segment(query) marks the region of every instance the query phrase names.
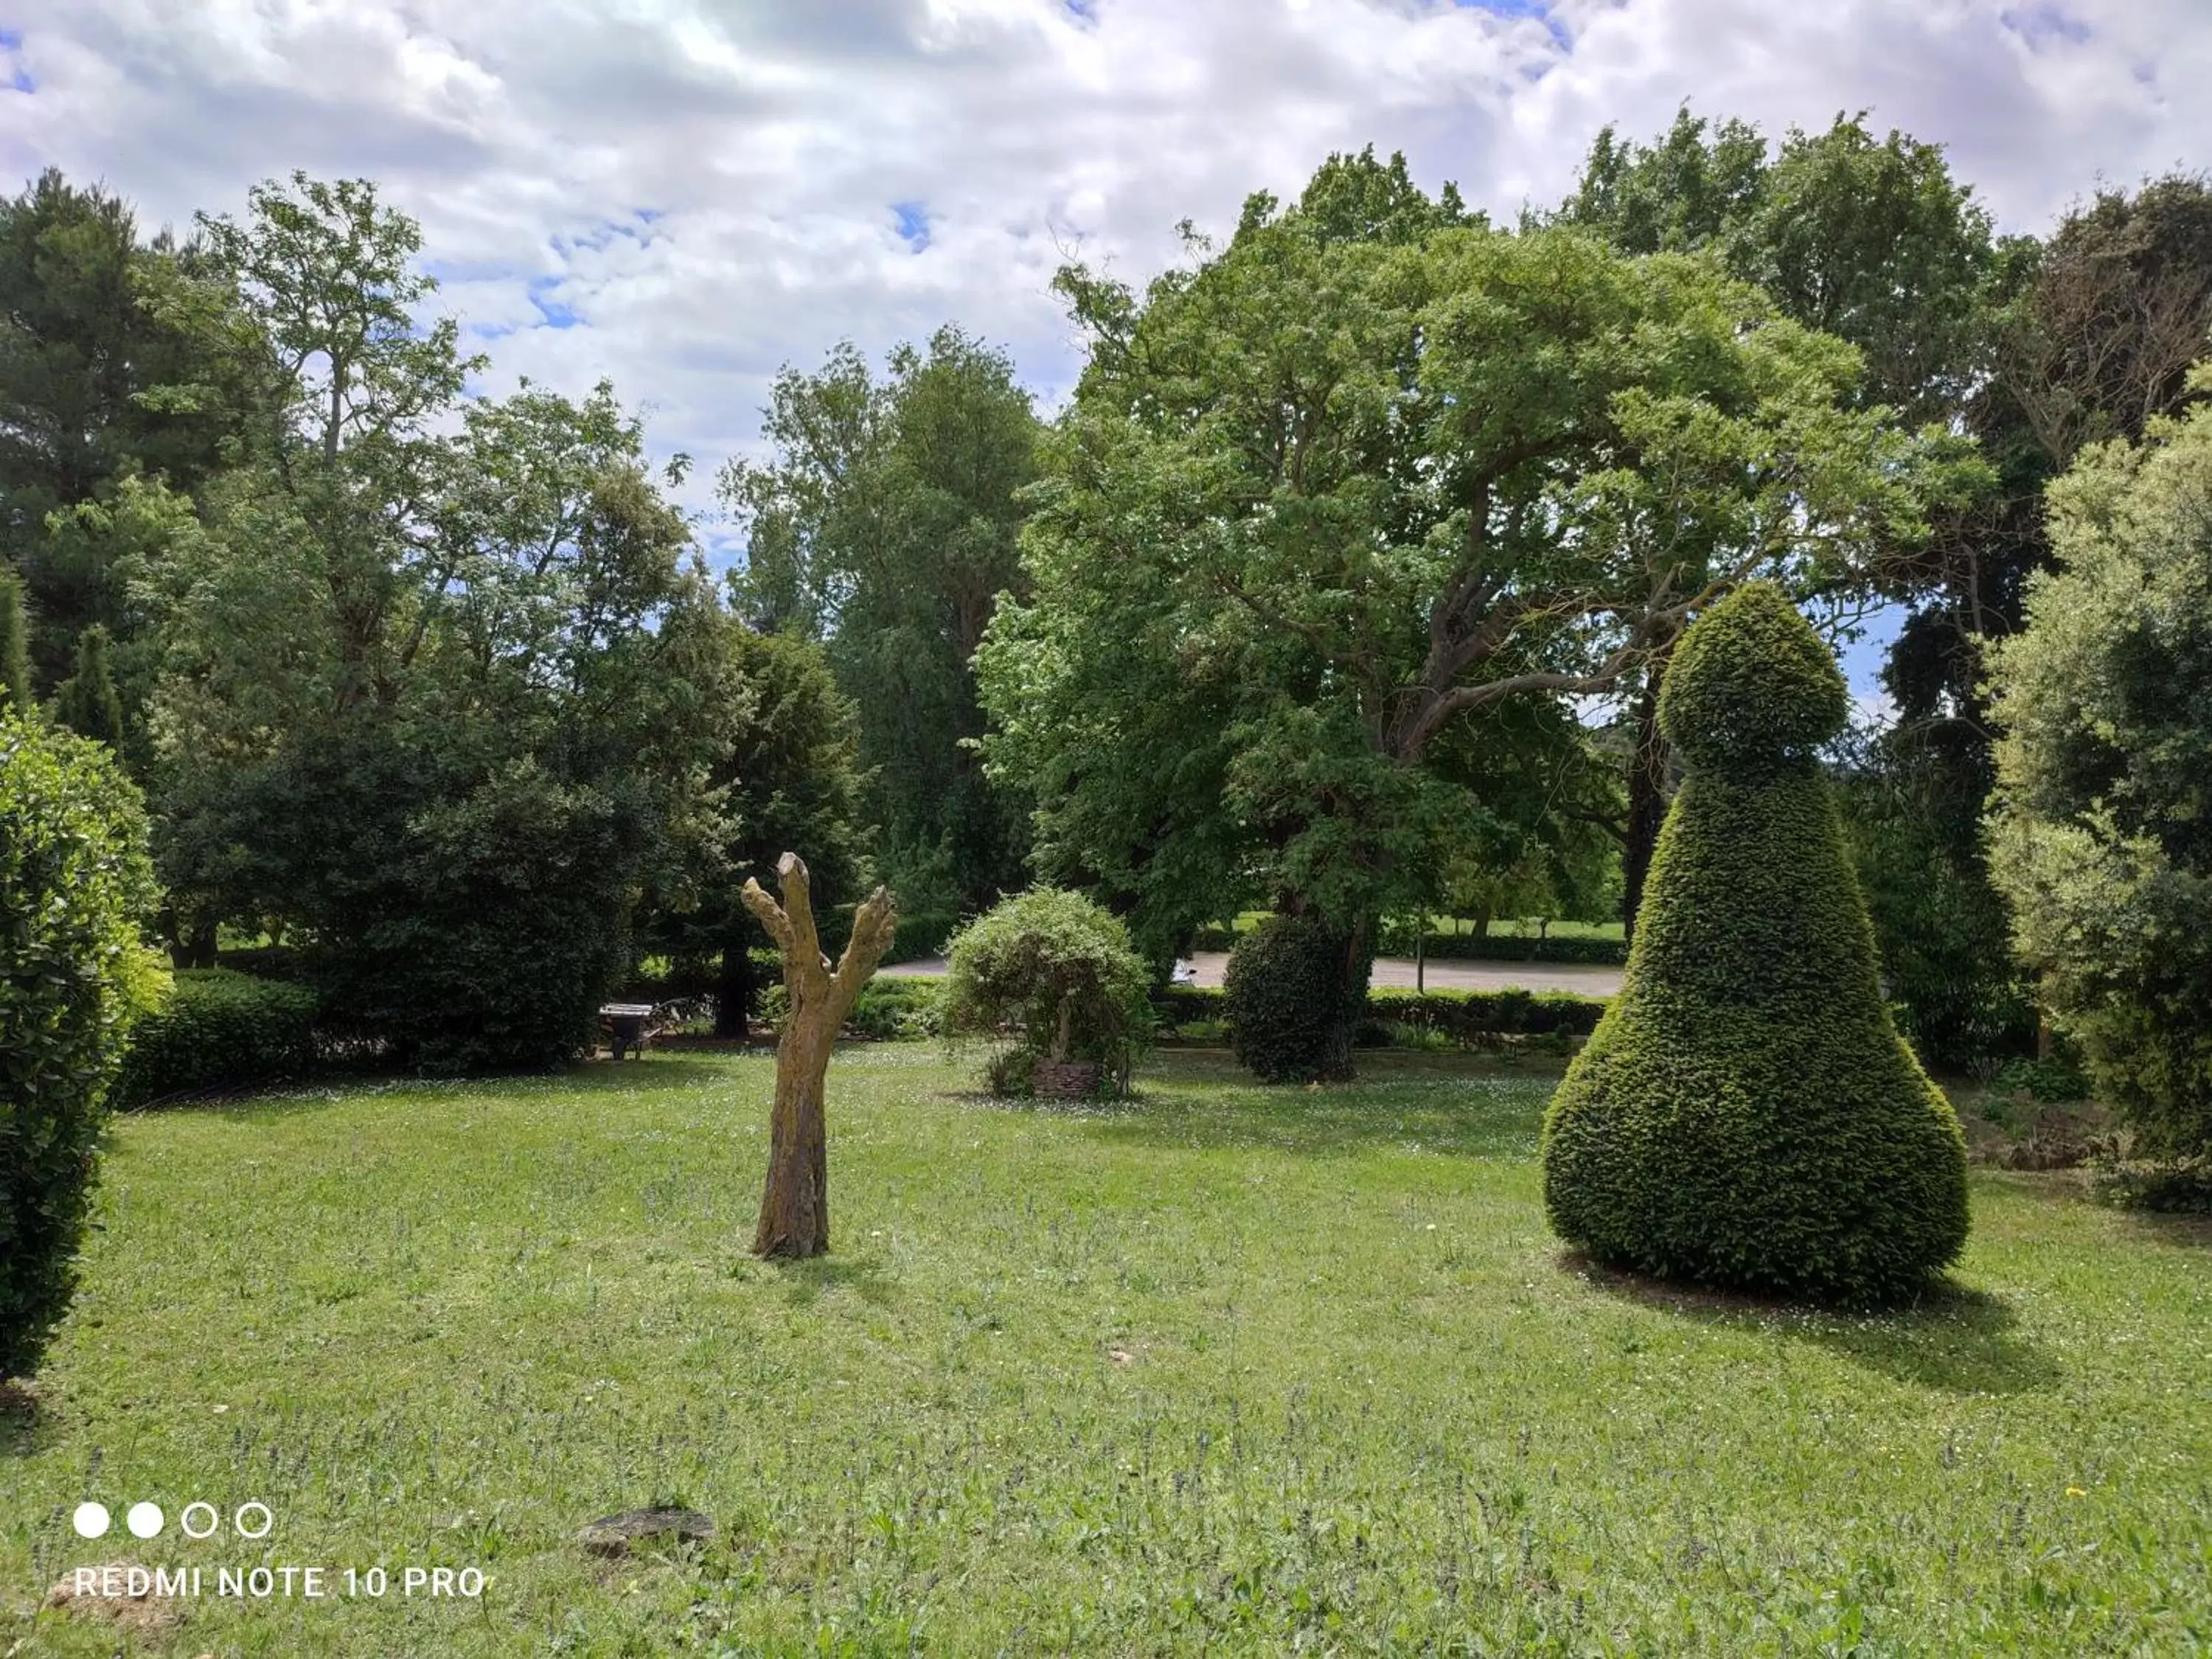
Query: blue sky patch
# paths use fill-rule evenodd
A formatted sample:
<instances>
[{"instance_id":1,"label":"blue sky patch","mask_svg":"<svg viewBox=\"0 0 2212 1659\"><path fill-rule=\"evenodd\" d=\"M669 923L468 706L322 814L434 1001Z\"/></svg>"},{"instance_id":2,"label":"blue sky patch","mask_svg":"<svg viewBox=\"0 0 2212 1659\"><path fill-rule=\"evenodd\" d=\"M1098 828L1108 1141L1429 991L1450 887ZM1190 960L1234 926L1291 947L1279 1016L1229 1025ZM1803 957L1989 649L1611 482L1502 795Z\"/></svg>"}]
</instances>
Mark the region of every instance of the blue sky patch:
<instances>
[{"instance_id":1,"label":"blue sky patch","mask_svg":"<svg viewBox=\"0 0 2212 1659\"><path fill-rule=\"evenodd\" d=\"M1543 22L1557 44L1564 49L1571 47L1571 39L1564 24L1553 15L1551 0L1451 0L1456 9L1484 10L1500 16L1534 18Z\"/></svg>"},{"instance_id":2,"label":"blue sky patch","mask_svg":"<svg viewBox=\"0 0 2212 1659\"><path fill-rule=\"evenodd\" d=\"M2008 9L1999 14L1999 22L2023 38L2033 48L2055 41L2073 45L2085 44L2092 36L2087 24L2067 15L2062 8L2053 3Z\"/></svg>"},{"instance_id":3,"label":"blue sky patch","mask_svg":"<svg viewBox=\"0 0 2212 1659\"><path fill-rule=\"evenodd\" d=\"M553 295L563 279L556 277L539 277L530 283L529 298L542 317L542 325L556 329L566 329L575 325L581 320L577 313L566 304Z\"/></svg>"},{"instance_id":4,"label":"blue sky patch","mask_svg":"<svg viewBox=\"0 0 2212 1659\"><path fill-rule=\"evenodd\" d=\"M892 204L897 234L917 253L927 248L931 241L929 215L924 204L909 202Z\"/></svg>"}]
</instances>

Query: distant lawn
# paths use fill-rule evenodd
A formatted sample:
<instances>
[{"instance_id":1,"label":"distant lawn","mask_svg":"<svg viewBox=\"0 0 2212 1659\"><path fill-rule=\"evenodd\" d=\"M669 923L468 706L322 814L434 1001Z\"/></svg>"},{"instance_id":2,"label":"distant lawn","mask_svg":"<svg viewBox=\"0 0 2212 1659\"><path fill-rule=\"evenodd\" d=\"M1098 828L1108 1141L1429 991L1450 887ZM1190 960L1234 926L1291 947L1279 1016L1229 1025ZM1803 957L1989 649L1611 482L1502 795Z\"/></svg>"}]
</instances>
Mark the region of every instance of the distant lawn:
<instances>
[{"instance_id":1,"label":"distant lawn","mask_svg":"<svg viewBox=\"0 0 2212 1659\"><path fill-rule=\"evenodd\" d=\"M836 1255L787 1269L744 1258L763 1157L767 1060L674 1053L559 1079L360 1091L122 1120L82 1297L29 1413L0 1414L0 1655L596 1655L803 1653L2188 1654L2212 1643L2212 1242L2089 1205L2056 1176L1979 1174L1962 1291L1912 1316L1857 1320L1667 1300L1565 1268L1541 1218L1532 1152L1547 1081L1419 1055L1363 1055L1370 1080L1332 1091L1257 1091L1202 1054L1162 1061L1136 1105L1083 1116L988 1104L927 1046L844 1051L831 1073ZM192 1603L179 1626L137 1630L29 1609L73 1565L125 1562L386 1567L386 1600ZM605 1565L570 1541L586 1520L663 1499L703 1508L720 1523L714 1542ZM185 1541L173 1519L191 1499L269 1504L276 1529L262 1545ZM482 1567L490 1583L473 1606L399 1599L406 1566ZM152 1545L121 1533L123 1510L149 1497L173 1517ZM89 1497L116 1512L117 1534L86 1543L68 1518Z\"/></svg>"}]
</instances>

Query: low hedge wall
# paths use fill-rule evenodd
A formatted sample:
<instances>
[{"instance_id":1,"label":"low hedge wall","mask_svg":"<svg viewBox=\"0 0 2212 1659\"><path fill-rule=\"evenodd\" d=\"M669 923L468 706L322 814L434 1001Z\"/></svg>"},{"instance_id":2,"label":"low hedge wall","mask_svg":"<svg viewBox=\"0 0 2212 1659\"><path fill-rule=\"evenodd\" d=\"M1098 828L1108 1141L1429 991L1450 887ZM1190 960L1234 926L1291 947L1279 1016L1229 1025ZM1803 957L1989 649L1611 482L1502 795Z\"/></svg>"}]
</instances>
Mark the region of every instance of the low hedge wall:
<instances>
[{"instance_id":1,"label":"low hedge wall","mask_svg":"<svg viewBox=\"0 0 2212 1659\"><path fill-rule=\"evenodd\" d=\"M1509 962L1541 962L1564 964L1620 966L1626 963L1627 944L1622 939L1580 936L1555 936L1545 939L1509 934L1455 934L1429 933L1422 955L1431 960ZM1416 955L1414 938L1409 927L1388 923L1377 940L1376 955L1411 958ZM1201 931L1193 941L1194 951L1224 951L1233 948L1235 935L1228 929L1217 927Z\"/></svg>"},{"instance_id":2,"label":"low hedge wall","mask_svg":"<svg viewBox=\"0 0 2212 1659\"><path fill-rule=\"evenodd\" d=\"M1628 946L1624 939L1574 935L1539 938L1511 934L1452 934L1431 932L1420 953L1431 960L1512 962L1541 962L1571 964L1619 966L1626 963ZM1411 927L1395 925L1383 928L1376 953L1411 958L1417 953Z\"/></svg>"},{"instance_id":3,"label":"low hedge wall","mask_svg":"<svg viewBox=\"0 0 2212 1659\"><path fill-rule=\"evenodd\" d=\"M141 1105L175 1097L301 1077L313 1070L317 1059L313 1030L318 1007L317 995L304 986L218 968L179 971L165 1006L138 1021L111 1098L120 1106Z\"/></svg>"},{"instance_id":4,"label":"low hedge wall","mask_svg":"<svg viewBox=\"0 0 2212 1659\"><path fill-rule=\"evenodd\" d=\"M1379 988L1370 990L1367 1018L1433 1031L1460 1041L1500 1035L1589 1036L1605 1010L1607 1000L1569 993L1538 993L1518 989L1488 991L1436 990L1423 994L1402 988ZM1171 986L1155 990L1154 1002L1164 1028L1226 1020L1223 991L1214 988Z\"/></svg>"}]
</instances>

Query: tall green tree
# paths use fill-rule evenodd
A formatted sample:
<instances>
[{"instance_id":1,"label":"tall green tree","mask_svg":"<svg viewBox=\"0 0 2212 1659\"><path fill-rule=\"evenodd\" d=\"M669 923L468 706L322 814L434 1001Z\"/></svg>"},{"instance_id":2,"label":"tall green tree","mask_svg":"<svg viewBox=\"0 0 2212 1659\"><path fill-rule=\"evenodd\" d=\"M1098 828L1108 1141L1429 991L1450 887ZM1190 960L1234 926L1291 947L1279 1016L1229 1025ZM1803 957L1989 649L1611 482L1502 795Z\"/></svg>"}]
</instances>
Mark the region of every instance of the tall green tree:
<instances>
[{"instance_id":1,"label":"tall green tree","mask_svg":"<svg viewBox=\"0 0 2212 1659\"><path fill-rule=\"evenodd\" d=\"M2106 190L2065 214L2043 245L2022 239L2002 244L1989 290L1995 325L1990 368L1962 403L1961 421L1996 472L1997 485L1966 509L1944 517L1913 575L1915 605L1886 663L1884 682L1898 712L1880 775L1849 793L1886 956L1918 1042L1929 1052L1955 1063L2021 1045L2033 1021L2032 986L2002 944L2013 927L1989 872L1980 827L1983 805L1996 780L1994 722L1984 688L1992 647L2023 626L2030 579L2053 562L2044 492L2086 445L2112 437L2141 442L2149 424L2191 400L2187 371L2212 330L2212 190L2201 177L2174 174L2132 191Z\"/></svg>"},{"instance_id":2,"label":"tall green tree","mask_svg":"<svg viewBox=\"0 0 2212 1659\"><path fill-rule=\"evenodd\" d=\"M36 706L29 653L29 620L27 613L22 583L13 569L0 564L0 696L26 715Z\"/></svg>"},{"instance_id":3,"label":"tall green tree","mask_svg":"<svg viewBox=\"0 0 2212 1659\"><path fill-rule=\"evenodd\" d=\"M980 908L1024 884L1024 827L1018 805L988 780L973 745L984 732L971 663L1000 594L1022 584L1015 538L1024 513L1020 492L1036 477L1038 422L1005 356L946 327L921 350L898 348L880 380L853 347L841 346L818 374L780 375L765 425L775 453L766 465L732 463L720 477L721 495L748 534L748 560L735 585L738 605L755 626L822 639L841 688L854 701L884 872L908 915Z\"/></svg>"},{"instance_id":4,"label":"tall green tree","mask_svg":"<svg viewBox=\"0 0 2212 1659\"><path fill-rule=\"evenodd\" d=\"M1243 890L1321 915L1346 932L1347 977L1365 970L1363 936L1376 914L1421 899L1458 824L1480 808L1451 749L1517 701L1607 692L1711 596L1752 572L1849 567L1914 532L1952 452L1852 403L1853 349L1778 317L1755 291L1686 256L1625 257L1584 233L1446 226L1402 243L1345 239L1255 198L1230 246L1135 295L1080 270L1061 279L1094 347L1023 541L1034 599L1002 608L980 659L994 767L1033 790L1042 874L1092 883L1129 908L1154 949Z\"/></svg>"},{"instance_id":5,"label":"tall green tree","mask_svg":"<svg viewBox=\"0 0 2212 1659\"><path fill-rule=\"evenodd\" d=\"M94 623L79 635L74 673L56 691L54 714L58 723L82 735L102 742L119 756L125 745L124 714L110 666L108 632L104 626Z\"/></svg>"},{"instance_id":6,"label":"tall green tree","mask_svg":"<svg viewBox=\"0 0 2212 1659\"><path fill-rule=\"evenodd\" d=\"M77 635L94 622L120 632L119 586L106 567L81 559L82 544L57 544L47 533L49 514L106 498L121 479L135 474L163 477L190 491L223 464L225 441L237 433L243 416L240 388L227 381L210 339L180 316L175 302L186 289L214 279L204 250L163 235L142 242L130 205L98 186L79 187L50 168L18 196L0 201L0 552L17 563L31 587L38 623L33 657L50 684L67 676ZM202 309L220 308L220 297L202 296Z\"/></svg>"},{"instance_id":7,"label":"tall green tree","mask_svg":"<svg viewBox=\"0 0 2212 1659\"><path fill-rule=\"evenodd\" d=\"M859 901L871 880L856 712L835 680L822 646L793 635L757 632L729 611L701 617L702 646L720 657L713 671L696 677L710 699L708 725L726 747L708 776L720 812L715 834L696 868L649 896L641 939L646 946L674 957L680 977L713 988L717 1036L742 1036L759 984L750 959L757 928L740 896L746 880L771 878L783 853L799 852L809 866L811 892L823 908L820 930L834 948L845 936L841 911Z\"/></svg>"},{"instance_id":8,"label":"tall green tree","mask_svg":"<svg viewBox=\"0 0 2212 1659\"><path fill-rule=\"evenodd\" d=\"M2212 1153L2212 814L2206 811L2212 757L2212 538L2204 506L2212 497L2212 408L2198 403L2179 418L2152 418L2140 446L2119 439L2088 447L2050 490L2050 526L2057 567L2030 581L2026 627L1993 651L1999 785L1992 804L1992 868L2012 902L2021 955L2040 972L2055 1014L2081 1037L2101 1091L2121 1107L2146 1146L2167 1155ZM2212 392L2212 368L2183 383L2195 393Z\"/></svg>"},{"instance_id":9,"label":"tall green tree","mask_svg":"<svg viewBox=\"0 0 2212 1659\"><path fill-rule=\"evenodd\" d=\"M1623 142L1607 127L1593 144L1577 188L1551 220L1591 228L1628 252L1703 252L1763 291L1792 320L1848 340L1861 349L1863 371L1853 394L1863 406L1885 406L1911 423L1953 423L1989 379L1996 335L1993 284L2002 261L1988 215L1950 172L1941 148L1894 131L1878 140L1861 117L1839 117L1820 133L1793 129L1774 147L1755 126L1735 118L1714 123L1683 107L1668 132L1650 143ZM1667 652L1659 650L1635 691L1638 726L1629 771L1630 805L1624 852L1626 914L1632 923L1674 770L1656 718ZM1935 568L1930 540L1918 538L1858 574L1889 594L1918 592ZM1961 847L1964 880L1984 891L1970 834ZM1957 510L1937 514L1939 543L1960 518ZM1884 934L1893 957L1900 943ZM1957 963L1971 975L1977 957Z\"/></svg>"},{"instance_id":10,"label":"tall green tree","mask_svg":"<svg viewBox=\"0 0 2212 1659\"><path fill-rule=\"evenodd\" d=\"M331 1003L386 1040L401 1062L442 1069L556 1060L589 1040L596 1006L627 965L630 908L659 869L679 867L715 822L705 773L720 754L695 670L696 613L714 606L704 569L686 563L690 527L644 463L641 431L605 386L580 403L525 384L513 397L458 404L466 373L451 321L418 328L413 313L433 287L413 264L420 234L364 183L295 180L254 191L247 222L205 221L204 234L246 307L228 341L267 415L240 465L205 492L204 535L179 537L133 585L166 644L152 714L165 875L203 937L216 920L280 921L296 932Z\"/></svg>"}]
</instances>

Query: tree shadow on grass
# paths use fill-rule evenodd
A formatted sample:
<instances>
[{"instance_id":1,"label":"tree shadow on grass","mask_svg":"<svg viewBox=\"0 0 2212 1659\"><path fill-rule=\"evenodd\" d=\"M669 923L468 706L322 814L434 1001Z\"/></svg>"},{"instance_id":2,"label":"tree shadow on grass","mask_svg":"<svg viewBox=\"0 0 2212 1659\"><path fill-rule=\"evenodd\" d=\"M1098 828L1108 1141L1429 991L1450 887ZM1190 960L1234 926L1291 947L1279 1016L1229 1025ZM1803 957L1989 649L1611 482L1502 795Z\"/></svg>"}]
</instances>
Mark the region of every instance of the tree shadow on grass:
<instances>
[{"instance_id":1,"label":"tree shadow on grass","mask_svg":"<svg viewBox=\"0 0 2212 1659\"><path fill-rule=\"evenodd\" d=\"M20 1382L0 1380L0 1456L28 1457L51 1438L51 1420L41 1417L40 1399L34 1389Z\"/></svg>"},{"instance_id":2,"label":"tree shadow on grass","mask_svg":"<svg viewBox=\"0 0 2212 1659\"><path fill-rule=\"evenodd\" d=\"M1069 1120L1093 1136L1113 1144L1176 1149L1255 1149L1326 1156L1390 1146L1468 1157L1525 1158L1533 1155L1545 1102L1557 1084L1556 1075L1451 1054L1361 1054L1359 1079L1348 1084L1306 1087L1260 1085L1224 1054L1182 1052L1137 1078L1134 1097L1068 1105L1048 1102L991 1100L995 1108Z\"/></svg>"},{"instance_id":3,"label":"tree shadow on grass","mask_svg":"<svg viewBox=\"0 0 2212 1659\"><path fill-rule=\"evenodd\" d=\"M696 1090L717 1073L696 1060L647 1059L615 1064L606 1060L585 1061L562 1072L495 1073L466 1077L428 1079L398 1075L342 1074L313 1080L210 1092L125 1109L118 1115L127 1118L186 1112L233 1122L246 1123L369 1104L395 1095L417 1101L440 1097L490 1098L518 1094L578 1097L601 1095L613 1098L635 1092ZM737 1059L735 1051L718 1059Z\"/></svg>"},{"instance_id":4,"label":"tree shadow on grass","mask_svg":"<svg viewBox=\"0 0 2212 1659\"><path fill-rule=\"evenodd\" d=\"M1877 1311L1854 1312L1796 1304L1743 1293L1679 1285L1593 1263L1579 1251L1566 1251L1559 1263L1602 1294L1706 1323L1760 1331L1820 1347L1899 1382L1948 1393L2008 1395L2049 1391L2062 1380L2059 1364L2019 1332L2018 1316L2003 1298L1941 1279L1913 1304Z\"/></svg>"},{"instance_id":5,"label":"tree shadow on grass","mask_svg":"<svg viewBox=\"0 0 2212 1659\"><path fill-rule=\"evenodd\" d=\"M2136 1209L2124 1212L2132 1229L2144 1237L2171 1247L2212 1252L2212 1214L2165 1212Z\"/></svg>"},{"instance_id":6,"label":"tree shadow on grass","mask_svg":"<svg viewBox=\"0 0 2212 1659\"><path fill-rule=\"evenodd\" d=\"M796 1261L770 1259L763 1265L774 1268L783 1285L787 1304L794 1308L811 1308L833 1290L847 1290L871 1306L887 1309L895 1300L892 1282L884 1273L882 1263L872 1258L830 1255Z\"/></svg>"}]
</instances>

